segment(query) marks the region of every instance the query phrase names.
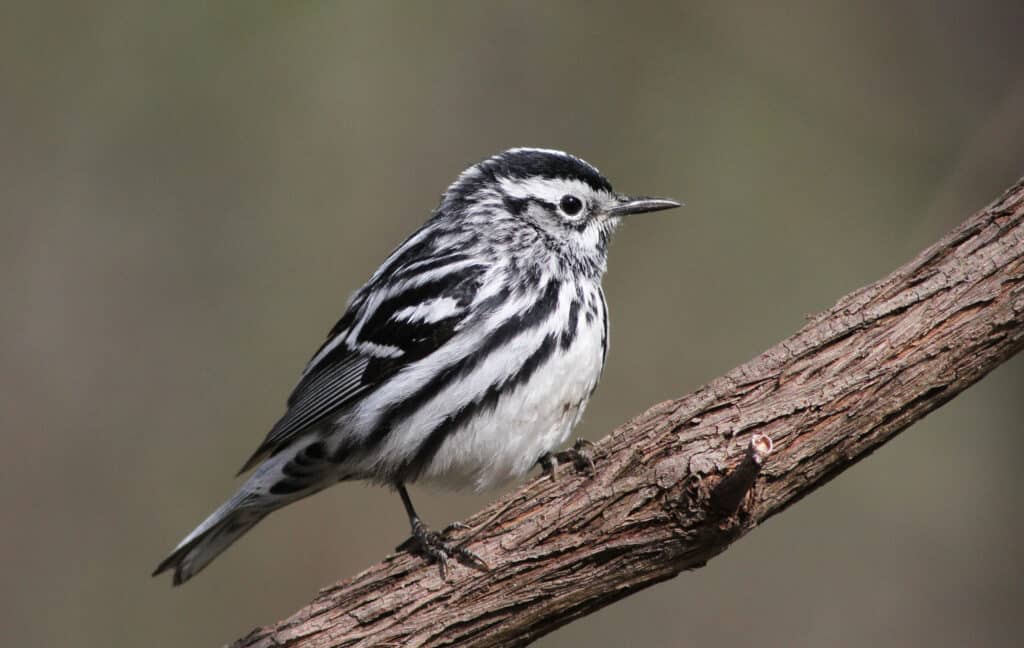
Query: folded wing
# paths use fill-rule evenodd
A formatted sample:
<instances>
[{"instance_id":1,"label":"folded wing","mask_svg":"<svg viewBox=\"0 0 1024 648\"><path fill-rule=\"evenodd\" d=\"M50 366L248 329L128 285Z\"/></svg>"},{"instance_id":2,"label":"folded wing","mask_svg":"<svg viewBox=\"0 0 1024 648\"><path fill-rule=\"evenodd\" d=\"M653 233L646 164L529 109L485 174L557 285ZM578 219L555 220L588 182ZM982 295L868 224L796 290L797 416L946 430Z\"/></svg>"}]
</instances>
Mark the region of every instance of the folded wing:
<instances>
[{"instance_id":1,"label":"folded wing","mask_svg":"<svg viewBox=\"0 0 1024 648\"><path fill-rule=\"evenodd\" d=\"M460 254L438 252L418 243L412 247L415 237L396 251L382 269L353 298L343 315L309 363L288 400L288 409L240 471L245 472L288 445L306 431L333 418L401 370L405 365L425 357L443 345L466 323L469 306L479 290L486 267L479 261ZM414 247L403 255L403 248Z\"/></svg>"}]
</instances>

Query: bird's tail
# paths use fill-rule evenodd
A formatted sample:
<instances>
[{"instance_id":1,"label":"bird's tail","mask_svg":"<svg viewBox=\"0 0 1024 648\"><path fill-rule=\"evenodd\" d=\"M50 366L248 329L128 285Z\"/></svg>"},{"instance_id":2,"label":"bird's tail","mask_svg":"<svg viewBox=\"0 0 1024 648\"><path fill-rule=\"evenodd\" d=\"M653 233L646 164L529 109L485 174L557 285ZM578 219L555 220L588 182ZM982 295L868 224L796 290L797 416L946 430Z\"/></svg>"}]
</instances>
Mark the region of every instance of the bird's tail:
<instances>
[{"instance_id":1,"label":"bird's tail","mask_svg":"<svg viewBox=\"0 0 1024 648\"><path fill-rule=\"evenodd\" d=\"M212 514L185 538L166 559L161 562L153 573L153 577L173 568L173 585L180 585L196 574L267 515L271 511L265 508L245 507L240 497L236 496L226 502Z\"/></svg>"},{"instance_id":2,"label":"bird's tail","mask_svg":"<svg viewBox=\"0 0 1024 648\"><path fill-rule=\"evenodd\" d=\"M326 458L322 442L316 441L308 445L298 445L279 453L262 463L233 497L224 503L186 537L156 569L153 576L173 568L173 584L180 585L196 574L267 515L278 508L314 493L338 481L333 463Z\"/></svg>"}]
</instances>

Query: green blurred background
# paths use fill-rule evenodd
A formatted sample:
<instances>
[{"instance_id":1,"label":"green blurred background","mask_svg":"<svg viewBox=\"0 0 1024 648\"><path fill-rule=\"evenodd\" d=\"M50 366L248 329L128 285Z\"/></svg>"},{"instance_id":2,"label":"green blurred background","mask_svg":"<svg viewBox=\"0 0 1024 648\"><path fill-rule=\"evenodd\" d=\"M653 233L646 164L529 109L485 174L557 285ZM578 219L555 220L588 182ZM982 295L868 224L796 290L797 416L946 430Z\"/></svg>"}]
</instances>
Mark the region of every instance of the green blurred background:
<instances>
[{"instance_id":1,"label":"green blurred background","mask_svg":"<svg viewBox=\"0 0 1024 648\"><path fill-rule=\"evenodd\" d=\"M1020 2L683 2L679 3L44 3L4 7L0 21L0 251L2 407L0 624L6 646L216 646L288 614L326 585L377 561L406 535L408 525L395 494L357 484L343 485L274 515L184 588L148 576L157 562L239 483L231 476L277 417L298 374L354 290L435 205L440 191L467 165L509 146L562 147L598 165L620 190L678 197L687 207L631 222L615 239L606 286L614 324L609 365L580 432L595 439L652 403L688 392L795 331L811 313L906 261L1024 173L1024 9ZM1024 601L1020 464L1024 410L1024 358L1017 358L866 461L744 540L705 568L639 594L542 639L541 646L900 646L1018 645ZM492 498L414 490L421 511L435 526L466 516Z\"/></svg>"}]
</instances>

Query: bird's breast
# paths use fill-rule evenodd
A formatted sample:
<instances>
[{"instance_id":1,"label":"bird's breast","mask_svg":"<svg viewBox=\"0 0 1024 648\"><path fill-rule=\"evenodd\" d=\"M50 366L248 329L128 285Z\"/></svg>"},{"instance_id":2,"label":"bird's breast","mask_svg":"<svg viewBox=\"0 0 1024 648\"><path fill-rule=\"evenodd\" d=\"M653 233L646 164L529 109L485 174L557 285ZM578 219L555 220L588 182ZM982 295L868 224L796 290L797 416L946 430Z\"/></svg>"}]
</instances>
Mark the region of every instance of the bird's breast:
<instances>
[{"instance_id":1,"label":"bird's breast","mask_svg":"<svg viewBox=\"0 0 1024 648\"><path fill-rule=\"evenodd\" d=\"M529 471L540 457L564 444L578 422L601 374L607 346L606 308L600 289L590 290L563 290L555 321L540 331L526 332L511 343L505 354L493 360L497 363L508 363L515 368L506 372L497 392L479 393L478 398L491 401L445 439L420 478L443 486L484 490L520 477Z\"/></svg>"}]
</instances>

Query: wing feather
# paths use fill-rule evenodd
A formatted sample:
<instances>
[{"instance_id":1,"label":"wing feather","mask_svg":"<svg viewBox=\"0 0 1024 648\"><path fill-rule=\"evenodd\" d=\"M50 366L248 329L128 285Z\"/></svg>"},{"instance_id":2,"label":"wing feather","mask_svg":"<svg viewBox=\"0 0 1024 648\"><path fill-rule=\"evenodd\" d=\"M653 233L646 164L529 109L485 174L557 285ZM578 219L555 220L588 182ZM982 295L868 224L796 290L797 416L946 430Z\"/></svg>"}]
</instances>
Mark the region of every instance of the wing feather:
<instances>
[{"instance_id":1,"label":"wing feather","mask_svg":"<svg viewBox=\"0 0 1024 648\"><path fill-rule=\"evenodd\" d=\"M414 249L403 254L400 249L391 256L401 259L401 263L391 263L387 275L377 275L353 297L344 313L305 369L299 382L288 399L288 408L238 474L252 468L266 457L285 447L307 430L332 418L380 385L408 364L429 355L453 336L465 319L487 268L481 263L468 263L465 255L430 250L422 240L413 237ZM429 278L422 273L429 270Z\"/></svg>"}]
</instances>

